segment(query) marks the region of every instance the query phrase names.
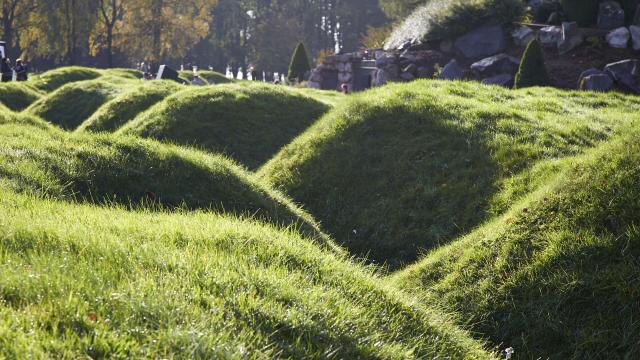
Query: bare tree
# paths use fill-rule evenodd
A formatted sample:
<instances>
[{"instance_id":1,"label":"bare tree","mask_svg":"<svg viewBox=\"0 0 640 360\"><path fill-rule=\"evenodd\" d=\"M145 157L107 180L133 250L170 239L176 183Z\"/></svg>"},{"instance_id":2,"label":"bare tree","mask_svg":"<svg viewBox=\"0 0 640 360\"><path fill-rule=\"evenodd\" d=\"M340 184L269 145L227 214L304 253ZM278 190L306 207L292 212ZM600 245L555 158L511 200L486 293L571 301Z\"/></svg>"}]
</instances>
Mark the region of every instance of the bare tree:
<instances>
[{"instance_id":1,"label":"bare tree","mask_svg":"<svg viewBox=\"0 0 640 360\"><path fill-rule=\"evenodd\" d=\"M107 63L109 68L113 67L113 53L114 31L116 23L122 19L124 12L123 0L95 0L100 10L100 14L99 18L105 28L106 35Z\"/></svg>"}]
</instances>

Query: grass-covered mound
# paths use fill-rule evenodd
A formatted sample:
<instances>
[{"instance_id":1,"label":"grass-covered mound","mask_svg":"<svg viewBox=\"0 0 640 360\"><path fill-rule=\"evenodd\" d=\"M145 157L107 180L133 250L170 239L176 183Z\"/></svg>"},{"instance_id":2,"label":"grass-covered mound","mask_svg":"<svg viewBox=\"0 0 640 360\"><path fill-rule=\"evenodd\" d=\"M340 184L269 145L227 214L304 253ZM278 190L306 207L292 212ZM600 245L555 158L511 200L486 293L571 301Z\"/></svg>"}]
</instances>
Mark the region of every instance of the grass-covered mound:
<instances>
[{"instance_id":1,"label":"grass-covered mound","mask_svg":"<svg viewBox=\"0 0 640 360\"><path fill-rule=\"evenodd\" d=\"M42 95L30 87L20 82L12 82L10 83L0 83L0 104L2 104L14 111L22 111L34 102L38 100Z\"/></svg>"},{"instance_id":2,"label":"grass-covered mound","mask_svg":"<svg viewBox=\"0 0 640 360\"><path fill-rule=\"evenodd\" d=\"M231 84L198 88L181 92L162 101L121 128L120 132L174 142L183 145L193 145L207 150L226 154L252 169L259 167L281 148L302 132L323 114L329 108L326 104L282 87L257 83L238 85Z\"/></svg>"},{"instance_id":3,"label":"grass-covered mound","mask_svg":"<svg viewBox=\"0 0 640 360\"><path fill-rule=\"evenodd\" d=\"M111 132L116 130L124 124L132 120L138 115L163 99L184 88L177 83L172 81L152 81L138 87L134 90L126 92L113 99L102 106L77 128L78 131L90 131L94 132L105 131Z\"/></svg>"},{"instance_id":4,"label":"grass-covered mound","mask_svg":"<svg viewBox=\"0 0 640 360\"><path fill-rule=\"evenodd\" d=\"M425 5L418 8L401 24L393 31L385 46L390 49L394 49L406 42L416 39L421 40L430 40L453 39L490 22L508 25L524 16L524 2L520 0L428 0Z\"/></svg>"},{"instance_id":5,"label":"grass-covered mound","mask_svg":"<svg viewBox=\"0 0 640 360\"><path fill-rule=\"evenodd\" d=\"M538 189L521 202L515 204L508 213L458 241L432 252L421 262L398 274L393 280L402 287L425 296L425 303L440 304L449 311L457 312L463 321L472 325L475 332L490 338L493 343L512 345L522 359L634 359L640 351L640 334L638 320L640 313L640 134L637 120L632 128L626 129L625 135L583 156L543 166L553 171L540 171Z\"/></svg>"},{"instance_id":6,"label":"grass-covered mound","mask_svg":"<svg viewBox=\"0 0 640 360\"><path fill-rule=\"evenodd\" d=\"M223 84L235 82L235 80L227 78L225 75L218 72L206 70L201 70L197 72L200 78L212 84ZM183 70L185 71L179 71L179 76L184 79L190 82L193 78L193 71Z\"/></svg>"},{"instance_id":7,"label":"grass-covered mound","mask_svg":"<svg viewBox=\"0 0 640 360\"><path fill-rule=\"evenodd\" d=\"M480 344L452 325L446 317L425 308L397 290L384 286L372 271L322 249L294 232L282 231L259 223L206 213L157 213L72 204L14 194L0 189L0 357L19 358L27 354L35 358L121 358L330 359L491 359Z\"/></svg>"},{"instance_id":8,"label":"grass-covered mound","mask_svg":"<svg viewBox=\"0 0 640 360\"><path fill-rule=\"evenodd\" d=\"M64 67L48 71L35 77L31 80L29 82L38 89L42 91L49 92L53 91L69 83L80 81L96 79L103 74L98 70L82 67L72 66L74 67Z\"/></svg>"},{"instance_id":9,"label":"grass-covered mound","mask_svg":"<svg viewBox=\"0 0 640 360\"><path fill-rule=\"evenodd\" d=\"M74 82L63 86L34 103L25 111L30 114L38 116L67 130L73 130L97 111L102 105L111 100L123 92L129 90L130 86L123 82L116 83L102 79Z\"/></svg>"},{"instance_id":10,"label":"grass-covered mound","mask_svg":"<svg viewBox=\"0 0 640 360\"><path fill-rule=\"evenodd\" d=\"M139 70L123 68L116 68L110 69L101 70L102 76L111 76L132 79L142 79L143 73Z\"/></svg>"},{"instance_id":11,"label":"grass-covered mound","mask_svg":"<svg viewBox=\"0 0 640 360\"><path fill-rule=\"evenodd\" d=\"M508 209L511 203L526 194L530 185L528 175L536 162L577 154L607 138L620 125L639 117L640 100L616 94L599 94L536 88L515 91L466 82L417 81L409 84L397 84L350 96L302 135L285 148L260 170L261 175L284 190L311 212L336 239L342 242L356 254L367 254L375 261L388 261L393 268L417 258L421 249L430 249L468 232L484 221Z\"/></svg>"},{"instance_id":12,"label":"grass-covered mound","mask_svg":"<svg viewBox=\"0 0 640 360\"><path fill-rule=\"evenodd\" d=\"M221 212L253 216L275 224L298 225L304 232L324 238L312 218L294 206L283 196L255 179L228 159L132 137L112 137L107 134L100 135L69 133L53 128L45 130L24 126L7 124L0 127L0 143L2 147L0 154L0 177L5 179L14 191L40 194L70 201L94 202L100 204L116 203L128 206L150 206L154 207L196 209L211 209Z\"/></svg>"}]
</instances>

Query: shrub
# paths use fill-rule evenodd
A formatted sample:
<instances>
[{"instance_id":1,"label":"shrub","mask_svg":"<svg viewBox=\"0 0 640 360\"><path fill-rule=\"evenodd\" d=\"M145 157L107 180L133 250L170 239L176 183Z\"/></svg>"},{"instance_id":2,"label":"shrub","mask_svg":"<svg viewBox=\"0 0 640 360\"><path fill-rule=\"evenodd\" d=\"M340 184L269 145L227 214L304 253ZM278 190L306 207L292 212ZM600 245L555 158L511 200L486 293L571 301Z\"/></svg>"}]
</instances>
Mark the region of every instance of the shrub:
<instances>
[{"instance_id":1,"label":"shrub","mask_svg":"<svg viewBox=\"0 0 640 360\"><path fill-rule=\"evenodd\" d=\"M305 73L311 69L309 59L304 45L301 41L297 46L294 51L289 68L288 75L288 79L292 81L295 79L299 82L303 81Z\"/></svg>"},{"instance_id":2,"label":"shrub","mask_svg":"<svg viewBox=\"0 0 640 360\"><path fill-rule=\"evenodd\" d=\"M534 39L530 42L525 51L521 61L520 67L515 80L515 88L520 88L536 86L546 86L550 85L550 81L544 61L544 55L538 41Z\"/></svg>"},{"instance_id":3,"label":"shrub","mask_svg":"<svg viewBox=\"0 0 640 360\"><path fill-rule=\"evenodd\" d=\"M597 16L598 10L598 0L561 0L561 4L564 11L571 21L575 21L581 26L588 26L594 24Z\"/></svg>"}]
</instances>

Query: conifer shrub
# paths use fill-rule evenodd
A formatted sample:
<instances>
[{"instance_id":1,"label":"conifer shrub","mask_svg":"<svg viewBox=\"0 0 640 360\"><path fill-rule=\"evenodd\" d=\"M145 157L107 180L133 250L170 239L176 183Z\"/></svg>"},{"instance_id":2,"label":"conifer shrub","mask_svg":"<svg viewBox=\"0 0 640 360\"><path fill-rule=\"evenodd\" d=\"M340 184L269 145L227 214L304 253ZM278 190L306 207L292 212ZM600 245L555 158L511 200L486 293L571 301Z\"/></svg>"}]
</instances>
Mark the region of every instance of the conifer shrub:
<instances>
[{"instance_id":1,"label":"conifer shrub","mask_svg":"<svg viewBox=\"0 0 640 360\"><path fill-rule=\"evenodd\" d=\"M593 25L595 22L597 17L599 2L598 0L561 0L561 4L564 11L571 21L575 21L581 26L586 26Z\"/></svg>"},{"instance_id":2,"label":"conifer shrub","mask_svg":"<svg viewBox=\"0 0 640 360\"><path fill-rule=\"evenodd\" d=\"M523 55L518 73L517 73L514 86L516 89L520 88L536 86L546 86L550 85L550 79L545 65L543 53L539 42L534 39L528 45Z\"/></svg>"},{"instance_id":3,"label":"conifer shrub","mask_svg":"<svg viewBox=\"0 0 640 360\"><path fill-rule=\"evenodd\" d=\"M309 59L304 45L301 41L296 47L293 54L291 61L288 72L288 79L292 81L296 80L299 82L303 82L305 73L311 69Z\"/></svg>"}]
</instances>

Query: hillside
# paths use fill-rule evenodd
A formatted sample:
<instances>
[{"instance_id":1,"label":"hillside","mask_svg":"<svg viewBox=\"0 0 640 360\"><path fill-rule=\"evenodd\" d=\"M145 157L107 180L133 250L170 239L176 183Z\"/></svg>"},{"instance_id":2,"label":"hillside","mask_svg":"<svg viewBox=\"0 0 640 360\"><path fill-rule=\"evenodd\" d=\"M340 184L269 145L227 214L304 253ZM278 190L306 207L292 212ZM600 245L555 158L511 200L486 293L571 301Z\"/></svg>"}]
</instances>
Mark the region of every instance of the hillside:
<instances>
[{"instance_id":1,"label":"hillside","mask_svg":"<svg viewBox=\"0 0 640 360\"><path fill-rule=\"evenodd\" d=\"M104 104L124 92L131 89L132 84L126 82L134 80L126 80L122 78L101 78L96 80L72 82L59 88L36 102L26 109L26 113L40 117L66 130L73 130L88 118Z\"/></svg>"},{"instance_id":2,"label":"hillside","mask_svg":"<svg viewBox=\"0 0 640 360\"><path fill-rule=\"evenodd\" d=\"M0 103L14 111L22 111L34 102L38 100L42 95L34 89L23 83L13 82L15 83L0 83Z\"/></svg>"},{"instance_id":3,"label":"hillside","mask_svg":"<svg viewBox=\"0 0 640 360\"><path fill-rule=\"evenodd\" d=\"M637 120L611 141L582 156L567 159L555 165L555 170L539 177L540 186L520 202L514 203L508 212L465 237L430 253L421 261L396 275L391 281L404 289L423 294L425 303L442 305L447 311L458 313L461 321L472 325L474 332L485 335L495 344L508 344L515 347L521 358L584 359L588 358L629 359L640 351L640 333L638 329L640 275L640 161L639 124Z\"/></svg>"},{"instance_id":4,"label":"hillside","mask_svg":"<svg viewBox=\"0 0 640 360\"><path fill-rule=\"evenodd\" d=\"M409 84L396 84L351 96L285 148L260 170L260 176L281 188L312 213L333 237L344 244L351 252L396 268L417 258L422 249L430 249L447 243L493 217L506 211L513 202L526 195L533 185L532 170L539 161L576 155L608 138L621 126L638 117L640 102L634 97L562 91L543 88L514 91L472 83L427 81L419 81Z\"/></svg>"},{"instance_id":5,"label":"hillside","mask_svg":"<svg viewBox=\"0 0 640 360\"><path fill-rule=\"evenodd\" d=\"M198 74L202 79L212 84L223 84L235 82L233 79L229 79L223 74L213 71L205 70L199 70ZM193 71L180 71L179 76L183 79L190 81L193 79Z\"/></svg>"},{"instance_id":6,"label":"hillside","mask_svg":"<svg viewBox=\"0 0 640 360\"><path fill-rule=\"evenodd\" d=\"M153 81L136 87L135 89L121 94L114 99L108 102L102 106L96 111L75 130L80 131L89 131L94 132L107 131L111 132L115 131L123 125L132 120L138 115L152 106L169 96L185 88L184 87L172 81Z\"/></svg>"},{"instance_id":7,"label":"hillside","mask_svg":"<svg viewBox=\"0 0 640 360\"><path fill-rule=\"evenodd\" d=\"M0 142L3 146L0 155L0 174L9 187L15 191L30 193L53 198L100 204L118 204L134 208L202 210L214 210L221 213L250 216L273 224L296 225L302 231L334 246L319 229L311 217L291 204L289 200L265 185L224 157L197 152L130 137L93 136L81 134L72 134L53 128L37 128L21 125L27 121L13 120L20 125L13 125L11 120L0 126Z\"/></svg>"},{"instance_id":8,"label":"hillside","mask_svg":"<svg viewBox=\"0 0 640 360\"><path fill-rule=\"evenodd\" d=\"M215 152L226 154L251 169L255 169L264 163L283 146L301 133L328 110L328 105L298 92L279 87L257 83L247 83L239 85L231 84L189 89L167 98L122 127L117 133L137 135L189 146L193 146Z\"/></svg>"},{"instance_id":9,"label":"hillside","mask_svg":"<svg viewBox=\"0 0 640 360\"><path fill-rule=\"evenodd\" d=\"M80 81L91 80L98 78L102 75L99 70L81 67L62 67L30 78L29 83L36 87L38 89L45 92L51 92L69 83Z\"/></svg>"}]
</instances>

